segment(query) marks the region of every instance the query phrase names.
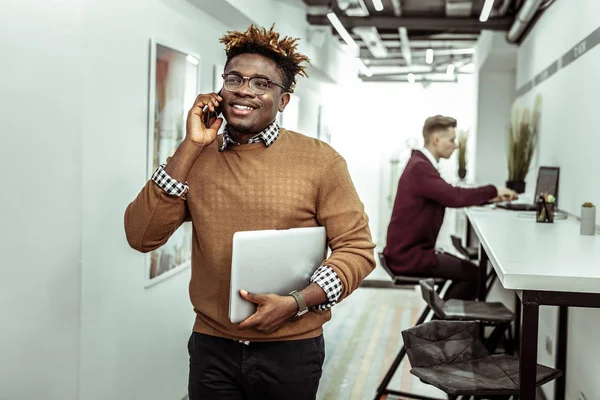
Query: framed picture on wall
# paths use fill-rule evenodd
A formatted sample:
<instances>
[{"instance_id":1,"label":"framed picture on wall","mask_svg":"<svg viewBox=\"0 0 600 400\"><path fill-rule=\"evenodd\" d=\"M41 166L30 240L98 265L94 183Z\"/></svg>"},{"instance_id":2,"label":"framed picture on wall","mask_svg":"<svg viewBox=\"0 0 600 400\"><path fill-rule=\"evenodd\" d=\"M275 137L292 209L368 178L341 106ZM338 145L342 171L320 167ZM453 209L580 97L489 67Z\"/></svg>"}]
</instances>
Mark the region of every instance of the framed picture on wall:
<instances>
[{"instance_id":1,"label":"framed picture on wall","mask_svg":"<svg viewBox=\"0 0 600 400\"><path fill-rule=\"evenodd\" d=\"M152 39L150 43L150 63L148 129L148 147L147 168L148 180L158 165L166 162L167 158L172 155L185 136L185 124L187 113L191 107L198 93L199 73L199 57L194 54L177 49L163 42ZM163 246L147 255L145 287L148 287L180 272L191 266L191 253L192 227L190 222L183 224L170 238Z\"/></svg>"}]
</instances>

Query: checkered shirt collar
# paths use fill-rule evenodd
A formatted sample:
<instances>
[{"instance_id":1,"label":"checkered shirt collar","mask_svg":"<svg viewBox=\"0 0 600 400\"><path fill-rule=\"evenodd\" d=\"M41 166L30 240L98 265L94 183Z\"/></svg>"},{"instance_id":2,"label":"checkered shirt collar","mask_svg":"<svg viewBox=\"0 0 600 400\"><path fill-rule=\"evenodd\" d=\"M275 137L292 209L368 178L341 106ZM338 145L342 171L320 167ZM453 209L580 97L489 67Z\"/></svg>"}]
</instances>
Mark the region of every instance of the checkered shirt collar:
<instances>
[{"instance_id":1,"label":"checkered shirt collar","mask_svg":"<svg viewBox=\"0 0 600 400\"><path fill-rule=\"evenodd\" d=\"M275 121L269 125L269 126L259 133L248 140L246 144L250 144L254 143L263 142L266 148L273 144L278 137L280 132L280 128L276 121ZM226 126L223 133L223 142L219 150L221 152L225 150L228 146L235 145L241 145L231 137L228 127Z\"/></svg>"}]
</instances>

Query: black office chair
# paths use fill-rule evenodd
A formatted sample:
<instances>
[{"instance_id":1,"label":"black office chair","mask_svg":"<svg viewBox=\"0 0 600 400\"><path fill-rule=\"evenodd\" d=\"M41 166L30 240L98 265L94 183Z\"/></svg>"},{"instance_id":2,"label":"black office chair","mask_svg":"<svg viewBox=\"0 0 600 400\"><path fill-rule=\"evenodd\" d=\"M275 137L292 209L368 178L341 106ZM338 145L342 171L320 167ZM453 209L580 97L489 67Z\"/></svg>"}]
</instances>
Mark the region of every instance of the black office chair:
<instances>
[{"instance_id":1,"label":"black office chair","mask_svg":"<svg viewBox=\"0 0 600 400\"><path fill-rule=\"evenodd\" d=\"M506 332L505 349L506 352L512 354L514 348L512 334L510 327L511 323L515 320L515 314L499 302L485 302L451 299L444 301L435 290L434 283L431 279L420 280L422 297L428 305L433 311L436 317L441 320L468 321L479 321L482 326L489 326L494 328L492 332L486 341L486 348L490 353L494 353L502 337Z\"/></svg>"},{"instance_id":2,"label":"black office chair","mask_svg":"<svg viewBox=\"0 0 600 400\"><path fill-rule=\"evenodd\" d=\"M460 237L451 234L451 239L452 243L456 250L468 260L474 260L478 259L479 252L477 247L465 247L462 245L462 241Z\"/></svg>"},{"instance_id":3,"label":"black office chair","mask_svg":"<svg viewBox=\"0 0 600 400\"><path fill-rule=\"evenodd\" d=\"M390 269L386 262L384 254L381 251L378 255L380 264L388 274L393 280L395 285L402 286L414 286L419 285L420 280L425 279L422 277L409 276L397 274ZM434 285L443 285L446 280L442 278L428 278L433 279Z\"/></svg>"},{"instance_id":4,"label":"black office chair","mask_svg":"<svg viewBox=\"0 0 600 400\"><path fill-rule=\"evenodd\" d=\"M393 280L395 285L400 286L414 286L419 285L419 282L424 279L428 279L433 285L438 287L433 290L439 295L445 286L446 280L442 278L430 278L407 276L396 274L388 267L384 256L382 252L378 253L380 264ZM392 393L399 394L406 397L410 397L411 393L389 391L387 388L395 372L401 363L406 354L407 353L403 345L399 351L395 359L378 387L375 397L376 400L386 397L388 393ZM415 325L417 326L423 323L426 319L431 310L428 304L426 305Z\"/></svg>"},{"instance_id":5,"label":"black office chair","mask_svg":"<svg viewBox=\"0 0 600 400\"><path fill-rule=\"evenodd\" d=\"M423 382L432 385L448 394L450 398L457 399L459 395L463 398L487 399L493 396L494 399L509 399L519 395L519 357L503 354L490 354L480 339L480 322L450 321L435 320L403 331L402 335L411 367L410 372ZM536 382L538 386L557 378L562 374L559 370L540 365L537 368Z\"/></svg>"},{"instance_id":6,"label":"black office chair","mask_svg":"<svg viewBox=\"0 0 600 400\"><path fill-rule=\"evenodd\" d=\"M512 343L512 335L510 329L511 322L515 319L515 315L501 303L492 303L472 301L467 301L452 299L444 301L435 289L434 279L423 279L418 282L420 283L422 296L428 306L426 310L432 309L436 319L445 320L470 321L482 321L482 326L493 326L494 329L486 341L486 347L490 354L495 352L499 342L505 332L508 332L509 339L505 343ZM375 399L379 399L386 394L391 394L407 398L436 400L435 399L415 394L387 389L389 382L395 373L400 363L396 363L387 372L386 379L389 375L389 380L385 381L385 386L379 388ZM512 353L512 346L510 350Z\"/></svg>"}]
</instances>

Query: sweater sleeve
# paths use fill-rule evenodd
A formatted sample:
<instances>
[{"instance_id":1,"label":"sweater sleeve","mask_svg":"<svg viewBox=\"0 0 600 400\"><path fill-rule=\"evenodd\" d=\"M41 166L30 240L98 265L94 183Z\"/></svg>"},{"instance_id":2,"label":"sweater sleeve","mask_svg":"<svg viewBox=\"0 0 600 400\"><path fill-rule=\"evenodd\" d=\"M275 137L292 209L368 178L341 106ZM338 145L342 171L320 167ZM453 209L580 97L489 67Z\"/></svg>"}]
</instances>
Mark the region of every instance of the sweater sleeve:
<instances>
[{"instance_id":1,"label":"sweater sleeve","mask_svg":"<svg viewBox=\"0 0 600 400\"><path fill-rule=\"evenodd\" d=\"M330 257L322 263L332 268L342 283L342 291L338 301L340 301L361 285L363 279L375 268L374 251L375 245L372 240L368 222L368 218L364 211L364 207L359 198L349 174L345 160L338 154L329 164L322 179L317 200L317 221L326 228L329 245L332 251Z\"/></svg>"},{"instance_id":2,"label":"sweater sleeve","mask_svg":"<svg viewBox=\"0 0 600 400\"><path fill-rule=\"evenodd\" d=\"M456 187L448 183L432 168L420 168L420 173L412 175L416 178L410 183L415 193L419 196L436 201L446 207L455 208L465 207L485 204L497 195L497 189L492 185L483 186L474 188L464 188Z\"/></svg>"},{"instance_id":3,"label":"sweater sleeve","mask_svg":"<svg viewBox=\"0 0 600 400\"><path fill-rule=\"evenodd\" d=\"M129 244L134 249L145 253L156 249L163 245L182 223L189 219L189 212L185 198L169 195L154 182L150 179L133 202L129 204L125 212L124 221L126 237Z\"/></svg>"}]
</instances>

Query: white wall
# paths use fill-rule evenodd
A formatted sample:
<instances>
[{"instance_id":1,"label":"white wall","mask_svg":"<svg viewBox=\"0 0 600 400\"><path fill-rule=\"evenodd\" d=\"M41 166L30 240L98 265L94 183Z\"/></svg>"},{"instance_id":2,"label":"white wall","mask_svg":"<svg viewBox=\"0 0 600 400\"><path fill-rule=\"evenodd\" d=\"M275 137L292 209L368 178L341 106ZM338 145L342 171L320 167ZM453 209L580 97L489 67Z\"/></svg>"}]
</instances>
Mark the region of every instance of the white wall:
<instances>
[{"instance_id":1,"label":"white wall","mask_svg":"<svg viewBox=\"0 0 600 400\"><path fill-rule=\"evenodd\" d=\"M510 109L515 97L515 77L514 72L490 71L492 72L481 72L477 75L479 80L478 89L478 111L477 136L476 157L478 161L475 175L478 184L492 184L503 187L508 177L507 158L507 131L510 121Z\"/></svg>"},{"instance_id":2,"label":"white wall","mask_svg":"<svg viewBox=\"0 0 600 400\"><path fill-rule=\"evenodd\" d=\"M80 68L82 3L76 0L46 1L23 0L0 4L0 51L2 58L0 69L0 134L2 138L0 157L6 170L0 205L0 272L0 301L2 305L0 337L0 400L48 399L72 400L77 397L80 306L80 277L81 189L82 185L81 152L82 73Z\"/></svg>"},{"instance_id":3,"label":"white wall","mask_svg":"<svg viewBox=\"0 0 600 400\"><path fill-rule=\"evenodd\" d=\"M398 176L392 177L390 171L390 159L399 158L405 162L410 155L410 149L406 146L411 143L418 147L422 146L422 127L426 117L437 114L448 115L457 118L459 127L470 128L471 132L470 141L475 138L476 82L473 75L461 75L458 84L448 83L433 83L426 89L420 84L390 83L358 83L354 85L345 85L328 95L330 107L330 119L333 131L332 144L348 161L350 172L370 219L370 224L374 240L378 246L384 246L391 211L387 197L390 191L395 195ZM450 160L441 160L442 176L451 181L456 180L458 166L454 155ZM471 174L475 164L473 154L474 142L469 142L469 159L467 167Z\"/></svg>"},{"instance_id":4,"label":"white wall","mask_svg":"<svg viewBox=\"0 0 600 400\"><path fill-rule=\"evenodd\" d=\"M598 79L598 69L600 65L600 47L596 47L546 81L537 86L518 101L526 105L532 105L536 94L542 94L542 109L540 135L539 163L546 165L557 165L561 167L560 192L560 207L574 213L579 213L581 204L587 200L600 204L600 186L588 184L583 178L589 171L598 170L597 150L600 146L600 136L594 131L597 118L597 94L600 90L600 79ZM600 2L592 0L580 0L580 7L571 7L564 0L550 7L535 29L519 49L517 75L517 88L537 74L594 30L600 26ZM568 32L559 34L554 28L558 22L569 27ZM536 176L529 176L531 181Z\"/></svg>"},{"instance_id":5,"label":"white wall","mask_svg":"<svg viewBox=\"0 0 600 400\"><path fill-rule=\"evenodd\" d=\"M559 195L561 208L578 215L582 203L588 200L600 205L600 187L592 177L594 172L600 170L600 161L597 156L600 145L600 137L596 132L598 109L597 95L600 91L600 47L596 47L519 99L520 104L532 106L535 95L539 93L543 98L540 131L539 165L555 165L561 167ZM593 0L579 0L576 7L568 1L558 1L548 9L531 33L519 48L517 67L517 88L529 80L593 31L600 26L600 2ZM596 333L600 327L600 311L571 308L570 313L568 353L567 400L578 400L582 391L588 400L597 398L600 391L600 382L597 378L600 374L600 350ZM540 322L540 358L552 359L542 348L547 335L554 342L556 311L551 308L542 308ZM529 174L528 186L535 185L535 174ZM567 28L558 32L557 25Z\"/></svg>"},{"instance_id":6,"label":"white wall","mask_svg":"<svg viewBox=\"0 0 600 400\"><path fill-rule=\"evenodd\" d=\"M477 164L475 178L478 184L493 184L499 186L504 186L508 176L507 159L507 132L510 122L510 111L515 98L515 90L516 46L510 45L505 42L503 33L499 32L483 31L478 40L476 49L475 62L478 73L477 122L477 137L476 152Z\"/></svg>"}]
</instances>

